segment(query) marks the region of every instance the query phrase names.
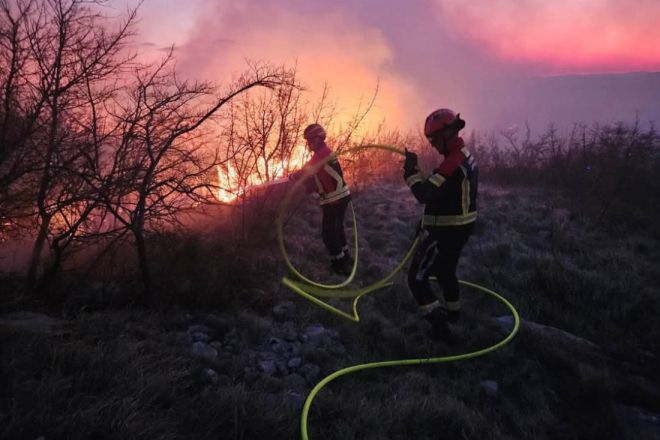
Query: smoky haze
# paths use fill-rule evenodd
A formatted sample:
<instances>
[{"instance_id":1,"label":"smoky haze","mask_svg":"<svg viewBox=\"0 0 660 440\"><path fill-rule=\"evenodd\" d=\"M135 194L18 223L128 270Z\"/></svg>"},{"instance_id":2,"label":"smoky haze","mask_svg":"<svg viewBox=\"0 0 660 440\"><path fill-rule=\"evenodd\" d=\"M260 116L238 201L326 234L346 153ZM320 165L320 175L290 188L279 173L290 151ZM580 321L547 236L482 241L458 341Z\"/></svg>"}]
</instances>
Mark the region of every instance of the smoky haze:
<instances>
[{"instance_id":1,"label":"smoky haze","mask_svg":"<svg viewBox=\"0 0 660 440\"><path fill-rule=\"evenodd\" d=\"M369 97L380 77L378 107L371 115L373 122L385 118L390 126L417 130L427 113L438 107L449 107L461 112L473 129L505 128L528 120L533 126L544 127L552 121L560 126L580 122L632 120L638 111L641 120L658 119L660 88L657 75L627 75L631 72L660 72L660 31L654 19L660 15L660 2L643 0L630 4L610 0L502 1L414 0L406 2L391 0L290 0L276 1L258 0L191 2L177 5L173 0L149 1L143 7L144 42L160 48L176 43L180 69L189 76L224 79L245 67L245 58L298 64L300 75L309 87L311 97L318 96L327 80L341 107L350 113L362 97ZM152 12L158 16L158 24L148 21ZM605 76L601 74L627 74L623 76Z\"/></svg>"}]
</instances>

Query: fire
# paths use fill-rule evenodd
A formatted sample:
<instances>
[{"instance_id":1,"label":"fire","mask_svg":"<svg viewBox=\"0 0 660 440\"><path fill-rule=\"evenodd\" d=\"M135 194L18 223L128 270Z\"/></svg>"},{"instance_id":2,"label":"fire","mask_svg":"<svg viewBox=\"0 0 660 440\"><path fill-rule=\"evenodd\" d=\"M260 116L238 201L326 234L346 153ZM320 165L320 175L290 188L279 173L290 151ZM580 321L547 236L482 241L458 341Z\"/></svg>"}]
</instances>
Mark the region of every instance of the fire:
<instances>
[{"instance_id":1,"label":"fire","mask_svg":"<svg viewBox=\"0 0 660 440\"><path fill-rule=\"evenodd\" d=\"M292 152L288 160L271 160L267 162L261 157L257 160L255 165L249 175L241 176L231 162L226 162L226 170L219 166L217 167L218 175L218 191L216 196L219 201L227 203L231 202L243 195L251 188L266 183L271 180L283 178L293 171L301 168L308 160L309 154L304 145L298 145Z\"/></svg>"},{"instance_id":2,"label":"fire","mask_svg":"<svg viewBox=\"0 0 660 440\"><path fill-rule=\"evenodd\" d=\"M8 230L12 225L12 223L8 221L3 221L5 222L0 222L0 243L2 243L8 240L9 236L8 234L4 232L4 230Z\"/></svg>"}]
</instances>

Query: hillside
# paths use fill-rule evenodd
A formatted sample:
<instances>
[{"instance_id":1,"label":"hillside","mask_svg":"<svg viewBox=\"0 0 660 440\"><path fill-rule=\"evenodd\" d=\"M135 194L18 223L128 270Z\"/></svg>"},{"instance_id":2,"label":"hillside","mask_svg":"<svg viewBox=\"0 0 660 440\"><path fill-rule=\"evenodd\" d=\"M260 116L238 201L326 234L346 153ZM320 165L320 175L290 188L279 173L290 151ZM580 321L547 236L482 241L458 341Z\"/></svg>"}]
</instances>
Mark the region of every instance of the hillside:
<instances>
[{"instance_id":1,"label":"hillside","mask_svg":"<svg viewBox=\"0 0 660 440\"><path fill-rule=\"evenodd\" d=\"M341 368L365 362L459 354L492 345L506 335L510 321L506 307L478 292L463 288L463 316L455 328L460 342L451 347L431 339L401 274L393 287L364 297L358 308L363 321L357 325L332 315L286 289L279 281L286 272L275 241L272 211L267 210L240 238L229 236L228 224L207 228L205 234L163 244L155 270L164 304L160 309L147 310L123 306L108 300L129 287L118 283L99 284L81 292L60 311L22 299L3 302L0 330L0 437L15 439L146 439L284 439L299 438L299 419L305 396L320 379ZM522 439L660 439L659 326L657 322L660 249L657 239L635 234L615 237L594 227L590 220L569 209L561 197L539 190L484 185L480 194L480 226L463 252L458 277L494 289L514 304L524 321L516 338L501 350L480 358L453 363L360 372L339 379L320 392L310 411L310 439L428 439L435 438ZM359 193L353 198L358 217L360 256L356 286L369 284L387 274L404 255L412 240L421 209L403 185L389 185ZM285 231L287 247L298 269L315 280L331 280L320 238L320 212L311 199L299 199ZM47 314L56 320L21 327L18 310ZM334 299L332 303L348 311L351 301Z\"/></svg>"}]
</instances>

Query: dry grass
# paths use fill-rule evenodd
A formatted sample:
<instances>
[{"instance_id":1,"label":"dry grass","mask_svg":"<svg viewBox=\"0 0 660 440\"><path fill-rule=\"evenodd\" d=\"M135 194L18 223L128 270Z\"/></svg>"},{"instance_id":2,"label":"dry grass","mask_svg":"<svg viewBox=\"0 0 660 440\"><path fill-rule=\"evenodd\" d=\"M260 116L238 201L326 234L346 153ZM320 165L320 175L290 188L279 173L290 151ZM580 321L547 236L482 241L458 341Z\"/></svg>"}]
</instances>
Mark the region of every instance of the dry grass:
<instances>
[{"instance_id":1,"label":"dry grass","mask_svg":"<svg viewBox=\"0 0 660 440\"><path fill-rule=\"evenodd\" d=\"M464 251L458 272L461 278L491 287L509 299L525 319L565 329L605 347L604 356L596 356L573 344L538 335L525 327L506 348L485 357L462 362L361 372L338 379L318 394L310 414L310 436L319 439L426 439L441 438L518 439L623 439L649 438L626 424L618 405L623 404L660 412L660 386L656 367L640 351L658 353L660 334L655 318L660 300L657 290L658 243L642 235L613 237L591 226L590 220L567 211L560 195L531 190L484 186L481 193L481 226ZM206 389L196 379L202 365L189 359L189 346L178 341L177 334L181 329L167 313L124 309L75 315L66 334L52 337L0 332L0 426L2 438L23 439L47 438L158 439L296 439L301 406L285 402L283 384L265 379L245 383L240 356L230 366L214 365L224 369L230 380ZM347 353L340 357L315 352L304 360L320 363L323 375L353 364L394 359L439 356L476 350L497 342L504 334L489 318L507 313L506 308L489 296L463 289L464 317L457 330L461 343L453 348L430 340L402 275L392 288L369 295L360 302L361 324L353 324L327 313L282 287L279 281L285 272L273 235L261 226L233 240L212 235L172 239L157 255L156 270L165 301L191 306L200 322L209 311L221 315L243 335L241 345L245 350L263 342L274 323L266 317L273 304L292 299L298 307L294 322L297 328L316 322L339 330ZM354 198L360 234L360 264L356 285L367 285L389 273L411 244L420 210L406 189L398 185L363 191ZM320 235L320 212L312 201L303 201L286 228L286 244L296 265L304 274L319 281L332 281ZM499 392L489 396L480 384L485 380L498 381ZM264 225L273 221L272 215L261 217ZM334 301L348 310L349 301Z\"/></svg>"}]
</instances>

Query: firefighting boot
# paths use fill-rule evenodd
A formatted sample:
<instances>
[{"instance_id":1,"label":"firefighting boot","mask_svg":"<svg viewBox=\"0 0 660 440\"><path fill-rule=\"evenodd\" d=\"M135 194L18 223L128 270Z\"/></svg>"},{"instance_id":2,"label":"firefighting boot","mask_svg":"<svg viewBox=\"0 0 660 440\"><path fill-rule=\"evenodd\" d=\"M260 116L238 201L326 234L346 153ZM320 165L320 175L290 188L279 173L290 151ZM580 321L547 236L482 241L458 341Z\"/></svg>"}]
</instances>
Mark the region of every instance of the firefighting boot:
<instances>
[{"instance_id":1,"label":"firefighting boot","mask_svg":"<svg viewBox=\"0 0 660 440\"><path fill-rule=\"evenodd\" d=\"M431 325L431 331L430 333L433 339L439 340L448 344L451 345L455 343L456 339L449 328L446 313L442 308L438 307L425 317Z\"/></svg>"},{"instance_id":2,"label":"firefighting boot","mask_svg":"<svg viewBox=\"0 0 660 440\"><path fill-rule=\"evenodd\" d=\"M345 257L343 256L339 258L331 258L331 263L333 272L340 275L347 276L351 275L352 267L348 263Z\"/></svg>"},{"instance_id":3,"label":"firefighting boot","mask_svg":"<svg viewBox=\"0 0 660 440\"><path fill-rule=\"evenodd\" d=\"M459 322L460 314L460 302L458 301L450 302L452 301L447 301L443 298L440 298L440 308L442 308L444 314L448 322L453 323Z\"/></svg>"},{"instance_id":4,"label":"firefighting boot","mask_svg":"<svg viewBox=\"0 0 660 440\"><path fill-rule=\"evenodd\" d=\"M354 263L354 259L351 256L349 252L348 246L344 246L342 249L344 254L344 258L345 258L348 264L351 268L351 270Z\"/></svg>"}]
</instances>

